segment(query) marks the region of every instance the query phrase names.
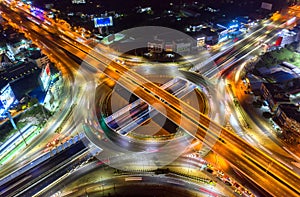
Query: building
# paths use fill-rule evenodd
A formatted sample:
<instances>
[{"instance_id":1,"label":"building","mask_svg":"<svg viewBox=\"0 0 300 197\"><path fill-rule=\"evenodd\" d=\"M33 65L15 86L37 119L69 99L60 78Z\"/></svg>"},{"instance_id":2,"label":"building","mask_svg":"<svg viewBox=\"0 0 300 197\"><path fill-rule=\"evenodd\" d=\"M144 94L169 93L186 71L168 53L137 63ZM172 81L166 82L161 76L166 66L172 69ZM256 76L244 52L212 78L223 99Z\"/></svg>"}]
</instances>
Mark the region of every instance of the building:
<instances>
[{"instance_id":1,"label":"building","mask_svg":"<svg viewBox=\"0 0 300 197\"><path fill-rule=\"evenodd\" d=\"M290 103L289 95L285 92L284 87L280 84L262 83L261 86L261 92L262 96L268 103L271 111L275 112L278 108L279 105L285 103L287 104Z\"/></svg>"},{"instance_id":2,"label":"building","mask_svg":"<svg viewBox=\"0 0 300 197\"><path fill-rule=\"evenodd\" d=\"M204 44L209 45L214 45L218 43L219 41L219 36L218 32L213 29L207 28L202 28L202 29L196 32L194 32L188 33L197 40L197 46L203 46Z\"/></svg>"},{"instance_id":3,"label":"building","mask_svg":"<svg viewBox=\"0 0 300 197\"><path fill-rule=\"evenodd\" d=\"M191 42L186 42L183 40L179 41L175 41L173 42L175 47L175 48L174 52L180 54L190 53L191 51Z\"/></svg>"},{"instance_id":4,"label":"building","mask_svg":"<svg viewBox=\"0 0 300 197\"><path fill-rule=\"evenodd\" d=\"M155 40L148 42L148 51L152 53L160 53L164 52L168 53L168 52L180 54L186 54L191 52L192 48L192 43L189 41L183 39L181 40L168 41L156 39Z\"/></svg>"},{"instance_id":5,"label":"building","mask_svg":"<svg viewBox=\"0 0 300 197\"><path fill-rule=\"evenodd\" d=\"M283 132L283 135L292 142L300 143L300 108L298 104L298 106L290 104L282 104L284 105L280 105L275 115L276 115L274 119L276 123L280 126Z\"/></svg>"},{"instance_id":6,"label":"building","mask_svg":"<svg viewBox=\"0 0 300 197\"><path fill-rule=\"evenodd\" d=\"M300 78L296 78L283 83L262 83L261 88L261 94L264 99L268 102L272 110L272 111L276 111L279 105L282 104L295 104L295 105L300 103L300 99L298 99L300 96Z\"/></svg>"},{"instance_id":7,"label":"building","mask_svg":"<svg viewBox=\"0 0 300 197\"><path fill-rule=\"evenodd\" d=\"M15 61L15 58L16 54L20 53L23 50L27 49L29 47L28 43L24 40L13 40L15 41L7 42L6 44L6 48L7 48L6 52L5 52L7 56L11 61Z\"/></svg>"},{"instance_id":8,"label":"building","mask_svg":"<svg viewBox=\"0 0 300 197\"><path fill-rule=\"evenodd\" d=\"M7 84L10 84L12 90L15 96L15 99L18 101L22 100L23 97L27 95L34 89L38 87L39 87L38 79L41 71L36 65L30 62L31 63L22 63L13 67L11 67L0 73L0 89L4 88Z\"/></svg>"},{"instance_id":9,"label":"building","mask_svg":"<svg viewBox=\"0 0 300 197\"><path fill-rule=\"evenodd\" d=\"M176 53L182 55L188 54L194 50L194 46L196 46L196 41L190 37L187 36L185 37L182 36L186 36L180 33L175 33L171 31L167 31L165 32L161 32L156 34L153 39L149 38L150 40L147 45L148 47L148 52L155 53Z\"/></svg>"},{"instance_id":10,"label":"building","mask_svg":"<svg viewBox=\"0 0 300 197\"><path fill-rule=\"evenodd\" d=\"M255 95L260 95L260 91L263 81L258 77L250 73L247 73L246 77L245 78L246 82L250 85L251 90L254 94Z\"/></svg>"},{"instance_id":11,"label":"building","mask_svg":"<svg viewBox=\"0 0 300 197\"><path fill-rule=\"evenodd\" d=\"M2 53L0 56L0 71L2 71L6 68L12 66L12 63L5 53Z\"/></svg>"},{"instance_id":12,"label":"building","mask_svg":"<svg viewBox=\"0 0 300 197\"><path fill-rule=\"evenodd\" d=\"M297 34L296 35L295 42L299 42L300 40L300 25L296 25L298 26L294 27L293 31Z\"/></svg>"},{"instance_id":13,"label":"building","mask_svg":"<svg viewBox=\"0 0 300 197\"><path fill-rule=\"evenodd\" d=\"M293 104L291 97L296 97L300 91L300 69L295 66L287 62L283 62L283 63L275 67L270 68L272 69L262 68L258 69L258 72L261 78L274 82L275 83L262 83L260 89L262 97L269 103L270 108L273 112L277 110L280 104Z\"/></svg>"},{"instance_id":14,"label":"building","mask_svg":"<svg viewBox=\"0 0 300 197\"><path fill-rule=\"evenodd\" d=\"M213 45L217 44L219 40L219 36L217 32L212 30L208 28L203 28L200 32L203 36L204 34L205 39L205 43L209 45Z\"/></svg>"},{"instance_id":15,"label":"building","mask_svg":"<svg viewBox=\"0 0 300 197\"><path fill-rule=\"evenodd\" d=\"M285 29L283 29L278 35L278 37L276 43L277 46L285 47L287 45L292 43L296 41L297 37L298 37L296 32Z\"/></svg>"},{"instance_id":16,"label":"building","mask_svg":"<svg viewBox=\"0 0 300 197\"><path fill-rule=\"evenodd\" d=\"M296 143L300 143L300 80L300 69L294 65L287 62L284 62L271 68L264 67L257 69L257 75L247 75L247 77L250 81L251 87L252 89L252 85L251 81L253 80L253 84L256 85L256 81L259 82L257 79L261 79L262 81L260 88L260 94L263 99L268 103L270 109L274 114L273 120L277 123L280 127L282 131L282 136L287 139L291 142ZM266 83L267 80L270 83Z\"/></svg>"},{"instance_id":17,"label":"building","mask_svg":"<svg viewBox=\"0 0 300 197\"><path fill-rule=\"evenodd\" d=\"M165 43L165 41L159 39L155 39L155 40L148 42L148 51L152 53L162 53L164 49Z\"/></svg>"},{"instance_id":18,"label":"building","mask_svg":"<svg viewBox=\"0 0 300 197\"><path fill-rule=\"evenodd\" d=\"M27 58L29 62L33 62L34 63L40 68L41 68L46 65L46 64L50 62L49 57L43 54L42 55L40 51L34 51L36 52L32 52L28 58Z\"/></svg>"},{"instance_id":19,"label":"building","mask_svg":"<svg viewBox=\"0 0 300 197\"><path fill-rule=\"evenodd\" d=\"M262 83L261 89L262 93L262 97L268 102L270 110L275 113L274 120L281 128L283 136L291 142L295 143L300 143L300 106L299 108L300 100L300 78L296 78L282 84L276 83L277 84L266 83Z\"/></svg>"},{"instance_id":20,"label":"building","mask_svg":"<svg viewBox=\"0 0 300 197\"><path fill-rule=\"evenodd\" d=\"M219 41L223 41L229 38L229 33L228 35L229 31L230 30L220 27L219 26L216 30L216 31L218 35L218 39Z\"/></svg>"},{"instance_id":21,"label":"building","mask_svg":"<svg viewBox=\"0 0 300 197\"><path fill-rule=\"evenodd\" d=\"M4 87L7 83L11 83L14 81L24 78L29 77L27 76L31 77L31 76L41 72L41 69L37 67L37 65L31 62L25 63L21 62L17 64L14 65L16 66L10 67L8 68L3 71L0 72L0 88Z\"/></svg>"},{"instance_id":22,"label":"building","mask_svg":"<svg viewBox=\"0 0 300 197\"><path fill-rule=\"evenodd\" d=\"M272 82L277 83L284 83L292 79L298 78L300 75L300 69L297 67L287 62L283 62L283 63L274 66L270 68L266 67L262 67L257 69L258 74L260 77Z\"/></svg>"}]
</instances>

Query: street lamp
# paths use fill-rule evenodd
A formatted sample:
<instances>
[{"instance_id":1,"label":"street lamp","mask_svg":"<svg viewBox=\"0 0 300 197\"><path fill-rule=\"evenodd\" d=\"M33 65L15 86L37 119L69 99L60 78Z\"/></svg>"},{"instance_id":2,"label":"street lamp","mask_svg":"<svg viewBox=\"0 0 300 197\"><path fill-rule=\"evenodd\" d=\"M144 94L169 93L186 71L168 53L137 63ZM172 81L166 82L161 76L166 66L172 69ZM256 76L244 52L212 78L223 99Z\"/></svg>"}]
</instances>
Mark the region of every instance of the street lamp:
<instances>
[{"instance_id":1,"label":"street lamp","mask_svg":"<svg viewBox=\"0 0 300 197\"><path fill-rule=\"evenodd\" d=\"M11 123L15 130L16 129L20 134L20 135L22 138L26 146L28 145L26 142L26 141L22 133L16 125L9 111L8 112L8 109L6 113L9 118L9 119Z\"/></svg>"},{"instance_id":2,"label":"street lamp","mask_svg":"<svg viewBox=\"0 0 300 197\"><path fill-rule=\"evenodd\" d=\"M103 188L104 184L102 182L100 186L102 192L102 196L104 196L104 186Z\"/></svg>"},{"instance_id":3,"label":"street lamp","mask_svg":"<svg viewBox=\"0 0 300 197\"><path fill-rule=\"evenodd\" d=\"M85 189L85 195L88 197L88 194L86 186Z\"/></svg>"}]
</instances>

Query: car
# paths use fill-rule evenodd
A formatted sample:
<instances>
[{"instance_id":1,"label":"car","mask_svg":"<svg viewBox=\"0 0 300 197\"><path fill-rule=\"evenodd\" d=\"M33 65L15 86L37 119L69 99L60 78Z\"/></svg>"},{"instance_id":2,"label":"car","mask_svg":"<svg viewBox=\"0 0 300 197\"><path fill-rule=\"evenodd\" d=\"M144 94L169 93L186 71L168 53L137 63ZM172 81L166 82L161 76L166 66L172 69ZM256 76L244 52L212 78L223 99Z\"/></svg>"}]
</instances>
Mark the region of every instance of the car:
<instances>
[{"instance_id":1,"label":"car","mask_svg":"<svg viewBox=\"0 0 300 197\"><path fill-rule=\"evenodd\" d=\"M239 195L242 195L242 192L240 190L236 189L233 191Z\"/></svg>"},{"instance_id":2,"label":"car","mask_svg":"<svg viewBox=\"0 0 300 197\"><path fill-rule=\"evenodd\" d=\"M238 183L234 182L233 185L234 187L239 188L240 186Z\"/></svg>"},{"instance_id":3,"label":"car","mask_svg":"<svg viewBox=\"0 0 300 197\"><path fill-rule=\"evenodd\" d=\"M232 185L229 181L225 180L224 183L229 186L233 186Z\"/></svg>"},{"instance_id":4,"label":"car","mask_svg":"<svg viewBox=\"0 0 300 197\"><path fill-rule=\"evenodd\" d=\"M124 64L125 62L123 60L117 59L115 61L120 64Z\"/></svg>"}]
</instances>

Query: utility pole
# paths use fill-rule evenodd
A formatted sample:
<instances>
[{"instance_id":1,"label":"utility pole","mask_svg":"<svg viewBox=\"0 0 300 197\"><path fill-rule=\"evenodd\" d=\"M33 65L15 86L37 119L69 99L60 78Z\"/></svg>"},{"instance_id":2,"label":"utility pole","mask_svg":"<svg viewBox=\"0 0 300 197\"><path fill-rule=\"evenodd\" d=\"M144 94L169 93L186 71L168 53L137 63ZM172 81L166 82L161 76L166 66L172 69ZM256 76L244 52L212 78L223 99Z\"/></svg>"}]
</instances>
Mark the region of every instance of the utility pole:
<instances>
[{"instance_id":1,"label":"utility pole","mask_svg":"<svg viewBox=\"0 0 300 197\"><path fill-rule=\"evenodd\" d=\"M6 113L11 123L15 130L16 129L20 134L20 135L22 138L26 146L28 145L26 142L26 141L22 133L16 125L9 111L6 112Z\"/></svg>"}]
</instances>

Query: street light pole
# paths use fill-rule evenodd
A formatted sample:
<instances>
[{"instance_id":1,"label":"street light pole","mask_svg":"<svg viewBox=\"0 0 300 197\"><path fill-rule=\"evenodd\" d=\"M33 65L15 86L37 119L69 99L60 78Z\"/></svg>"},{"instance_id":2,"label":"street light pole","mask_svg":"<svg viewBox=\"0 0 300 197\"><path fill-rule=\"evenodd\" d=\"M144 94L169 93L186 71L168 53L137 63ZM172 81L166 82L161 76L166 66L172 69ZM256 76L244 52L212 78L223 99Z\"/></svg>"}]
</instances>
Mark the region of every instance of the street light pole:
<instances>
[{"instance_id":1,"label":"street light pole","mask_svg":"<svg viewBox=\"0 0 300 197\"><path fill-rule=\"evenodd\" d=\"M86 197L88 197L88 194L86 188L85 189L85 193Z\"/></svg>"},{"instance_id":2,"label":"street light pole","mask_svg":"<svg viewBox=\"0 0 300 197\"><path fill-rule=\"evenodd\" d=\"M22 138L26 146L28 146L28 144L27 144L25 139L22 133L16 125L9 111L6 112L6 113L9 118L9 119L11 123L15 130L16 129L20 134L20 135Z\"/></svg>"}]
</instances>

